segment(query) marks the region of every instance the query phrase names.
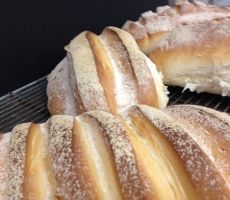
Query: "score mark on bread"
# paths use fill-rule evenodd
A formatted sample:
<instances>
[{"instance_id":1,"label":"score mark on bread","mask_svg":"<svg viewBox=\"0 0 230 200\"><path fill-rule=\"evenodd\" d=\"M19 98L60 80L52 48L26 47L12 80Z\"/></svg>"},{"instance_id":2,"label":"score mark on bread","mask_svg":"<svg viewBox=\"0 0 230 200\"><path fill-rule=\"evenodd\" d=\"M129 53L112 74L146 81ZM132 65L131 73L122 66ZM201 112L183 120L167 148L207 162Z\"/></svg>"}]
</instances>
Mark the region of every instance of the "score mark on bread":
<instances>
[{"instance_id":1,"label":"score mark on bread","mask_svg":"<svg viewBox=\"0 0 230 200\"><path fill-rule=\"evenodd\" d=\"M161 78L156 69L154 64L140 51L135 41L130 34L118 28L112 27L106 27L99 36L91 32L85 31L74 38L66 48L67 52L67 57L49 74L47 91L48 97L48 106L51 114L78 114L92 110L104 110L116 114L123 110L127 107L138 103L160 108L164 108L167 104L168 98L166 94L166 89L162 82Z\"/></svg>"},{"instance_id":2,"label":"score mark on bread","mask_svg":"<svg viewBox=\"0 0 230 200\"><path fill-rule=\"evenodd\" d=\"M230 183L229 174L230 168L229 159L230 153L228 149L230 142L230 117L225 114L202 107L187 105L171 106L162 111L148 106L139 105L130 107L118 116L101 111L90 111L75 117L64 115L57 115L52 117L46 122L42 124L27 123L18 125L9 133L0 138L0 187L0 199L6 199L6 195L11 199L32 199L41 200L56 199L70 200L74 199L85 200L139 200L143 199L170 200L186 199L191 200L221 200L230 198ZM215 124L210 122L214 120Z\"/></svg>"},{"instance_id":3,"label":"score mark on bread","mask_svg":"<svg viewBox=\"0 0 230 200\"><path fill-rule=\"evenodd\" d=\"M163 80L166 85L180 86L191 91L204 92L208 92L225 96L230 96L230 11L230 7L222 7L205 4L195 0L191 3L186 0L185 1L177 0L174 7L164 6L157 8L155 13L151 11L143 13L137 22L128 21L124 24L123 29L131 33L137 42L140 48L145 54L149 56L156 65L158 70L162 72L163 76Z\"/></svg>"}]
</instances>

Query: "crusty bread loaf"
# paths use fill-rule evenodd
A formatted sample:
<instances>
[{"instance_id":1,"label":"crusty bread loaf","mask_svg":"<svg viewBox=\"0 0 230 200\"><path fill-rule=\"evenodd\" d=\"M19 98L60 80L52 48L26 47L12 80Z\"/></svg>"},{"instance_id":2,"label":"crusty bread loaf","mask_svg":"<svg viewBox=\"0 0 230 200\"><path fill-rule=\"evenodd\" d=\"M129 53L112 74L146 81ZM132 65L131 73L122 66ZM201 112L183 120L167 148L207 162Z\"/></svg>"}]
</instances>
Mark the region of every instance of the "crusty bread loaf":
<instances>
[{"instance_id":1,"label":"crusty bread loaf","mask_svg":"<svg viewBox=\"0 0 230 200\"><path fill-rule=\"evenodd\" d=\"M172 8L167 6L157 8L156 14L150 11L146 13L142 14L141 18L136 22L128 21L122 28L131 33L136 40L141 50L147 54L156 65L158 70L162 72L164 79L164 83L168 85L177 85L193 91L203 92L204 91L217 94L221 94L224 96L230 96L230 58L229 54L230 48L230 9L226 7L220 7L211 5L207 5L197 1L190 3L187 1L176 1L176 6Z\"/></svg>"},{"instance_id":2,"label":"crusty bread loaf","mask_svg":"<svg viewBox=\"0 0 230 200\"><path fill-rule=\"evenodd\" d=\"M75 199L82 200L117 200L121 199L132 200L151 199L162 200L176 200L180 199L187 200L221 200L230 198L229 159L229 152L226 148L229 144L230 117L224 114L203 108L184 105L165 109L164 112L151 107L139 105L130 107L119 115L115 116L102 111L90 111L76 117L61 115L57 115L50 118L46 123L40 124L29 123L18 125L9 133L0 138L0 199L26 199L47 200L54 199L71 200ZM198 139L193 136L200 132L202 136ZM198 126L195 134L192 133L197 122ZM212 140L208 133L218 140ZM195 117L186 117L200 115L194 122ZM188 109L188 115L184 114ZM173 113L177 113L175 119ZM208 145L202 145L207 141ZM199 123L198 119L203 119ZM193 126L188 126L189 122ZM221 148L220 144L225 144ZM179 119L184 117L183 121Z\"/></svg>"},{"instance_id":3,"label":"crusty bread loaf","mask_svg":"<svg viewBox=\"0 0 230 200\"><path fill-rule=\"evenodd\" d=\"M200 138L201 141L197 142L190 134L193 130L183 126L183 122L179 121L175 118L164 115L161 111L144 106L140 106L137 108L134 107L128 110L126 115L129 123L138 136L143 141L142 148L151 149L151 145L153 147L152 156L160 167L162 171L159 171L153 175L158 174L162 184L164 182L160 175L167 177L167 181L170 181L170 173L167 172L167 169L171 169L171 175L174 174L171 180L181 180L179 181L185 188L190 189L188 183L184 178L187 176L182 172L185 170L189 179L193 186L193 191L189 190L189 198L192 199L226 199L230 198L229 172L230 164L220 168L216 166L212 156L202 149L199 143L206 142L206 138ZM227 117L229 122L230 117L224 114L217 112L221 117L212 121L216 127L212 134L216 136L219 135L219 131L223 123L219 121L222 117ZM229 145L230 143L229 138L230 134L229 132L230 124L226 124L222 130L225 137L224 141ZM229 164L229 154L224 152L220 152L222 161ZM209 117L209 113L204 112L204 123L209 123L210 121L205 117ZM184 117L184 119L188 124L191 123L191 119ZM196 113L197 109L193 109L188 106L191 110L191 113ZM176 199L186 199L185 197L177 196ZM180 116L180 106L178 106L177 112ZM173 153L180 158L179 159L178 164L176 158ZM224 167L226 172L224 177L222 171ZM208 146L207 149L212 152L212 147ZM190 196L192 193L198 195L194 197ZM182 162L183 164L183 169L179 169ZM141 156L148 157L143 152ZM166 162L168 168L164 169ZM164 156L160 156L162 152L164 152ZM167 162L164 158L170 159ZM169 150L173 146L173 151ZM163 159L164 163L160 164ZM184 105L185 109L188 105ZM163 189L163 193L167 192ZM181 173L175 173L179 171Z\"/></svg>"},{"instance_id":4,"label":"crusty bread loaf","mask_svg":"<svg viewBox=\"0 0 230 200\"><path fill-rule=\"evenodd\" d=\"M8 162L7 158L10 156L8 156L8 152L10 137L10 133L5 133L4 135L0 134L0 200L4 200L7 199L7 191L6 193L7 187L7 179L8 173L7 175Z\"/></svg>"},{"instance_id":5,"label":"crusty bread loaf","mask_svg":"<svg viewBox=\"0 0 230 200\"><path fill-rule=\"evenodd\" d=\"M196 141L204 152L210 157L214 164L220 171L220 173L229 185L230 181L230 170L228 170L230 166L230 150L229 146L230 136L230 117L226 114L220 113L212 109L206 108L200 106L188 105L181 105L177 106L171 106L163 110L174 119L178 121L188 132L191 137Z\"/></svg>"},{"instance_id":6,"label":"crusty bread loaf","mask_svg":"<svg viewBox=\"0 0 230 200\"><path fill-rule=\"evenodd\" d=\"M131 105L138 103L144 104L158 108L162 108L166 106L168 99L166 94L166 89L162 82L161 78L154 65L139 49L134 39L126 32L120 29L113 27L106 27L99 37L93 33L87 31L80 34L70 42L66 48L67 52L67 56L52 72L49 76L47 92L49 101L48 106L51 114L79 114L86 111L95 110L104 110L116 114Z\"/></svg>"}]
</instances>

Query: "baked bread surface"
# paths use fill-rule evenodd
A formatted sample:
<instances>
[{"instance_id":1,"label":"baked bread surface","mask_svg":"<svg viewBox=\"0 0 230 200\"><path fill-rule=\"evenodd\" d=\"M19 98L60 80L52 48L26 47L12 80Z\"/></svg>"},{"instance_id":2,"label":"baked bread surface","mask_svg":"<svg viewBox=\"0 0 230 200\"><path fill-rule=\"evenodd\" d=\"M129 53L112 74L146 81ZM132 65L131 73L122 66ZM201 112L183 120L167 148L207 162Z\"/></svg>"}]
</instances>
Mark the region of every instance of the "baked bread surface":
<instances>
[{"instance_id":1,"label":"baked bread surface","mask_svg":"<svg viewBox=\"0 0 230 200\"><path fill-rule=\"evenodd\" d=\"M183 87L191 91L204 92L202 91L229 96L230 94L230 58L229 54L230 34L230 9L227 7L220 7L211 5L207 5L198 1L194 1L190 3L187 1L176 1L175 7L166 6L157 8L156 13L150 11L143 14L137 22L128 21L122 28L133 35L142 51L151 58L156 65L158 70L163 73L163 80L166 85L174 85Z\"/></svg>"},{"instance_id":2,"label":"baked bread surface","mask_svg":"<svg viewBox=\"0 0 230 200\"><path fill-rule=\"evenodd\" d=\"M0 137L0 181L0 199L58 199L82 199L86 200L97 199L125 199L129 200L154 199L164 200L193 199L210 199L221 200L230 198L229 153L230 119L228 115L202 107L186 105L168 107L162 111L148 106L140 105L130 107L117 116L101 111L90 111L76 117L64 115L57 115L52 117L46 122L42 124L27 123L16 126L11 132Z\"/></svg>"},{"instance_id":3,"label":"baked bread surface","mask_svg":"<svg viewBox=\"0 0 230 200\"><path fill-rule=\"evenodd\" d=\"M129 106L139 103L159 108L164 108L167 104L168 100L166 87L162 83L161 75L157 71L155 66L139 49L135 41L130 34L120 29L113 27L107 27L99 36L89 31L85 31L74 38L66 48L67 52L67 56L51 73L48 78L48 85L47 89L48 101L48 107L51 114L78 114L92 110L102 110L116 114L120 112Z\"/></svg>"}]
</instances>

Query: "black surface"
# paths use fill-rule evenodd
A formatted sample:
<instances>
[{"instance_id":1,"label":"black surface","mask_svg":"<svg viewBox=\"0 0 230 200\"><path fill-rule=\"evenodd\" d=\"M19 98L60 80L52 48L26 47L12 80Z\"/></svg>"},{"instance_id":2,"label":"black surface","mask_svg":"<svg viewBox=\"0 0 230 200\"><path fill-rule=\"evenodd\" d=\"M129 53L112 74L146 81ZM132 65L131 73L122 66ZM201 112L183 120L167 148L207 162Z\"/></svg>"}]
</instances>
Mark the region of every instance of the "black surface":
<instances>
[{"instance_id":1,"label":"black surface","mask_svg":"<svg viewBox=\"0 0 230 200\"><path fill-rule=\"evenodd\" d=\"M106 25L122 26L127 19L136 20L142 12L152 9L159 5L165 5L168 1L160 0L155 1L149 0L85 0L81 1L73 0L50 0L46 1L42 0L7 0L0 3L0 20L1 24L0 31L0 96L8 92L20 87L49 73L52 68L63 58L65 53L63 49L75 35L86 29L99 33Z\"/></svg>"},{"instance_id":2,"label":"black surface","mask_svg":"<svg viewBox=\"0 0 230 200\"><path fill-rule=\"evenodd\" d=\"M33 121L34 122L43 122L49 118L49 113L47 109L47 104L46 87L47 83L46 76L40 79L2 97L0 97L0 132L5 132L9 131L16 125L20 123ZM182 89L178 87L169 87L170 94L169 97L170 98L169 105L184 104L191 104L200 105L212 108L217 110L226 112L230 114L230 97L223 97L219 95L215 95L206 93L201 93L199 94L186 91L182 94Z\"/></svg>"}]
</instances>

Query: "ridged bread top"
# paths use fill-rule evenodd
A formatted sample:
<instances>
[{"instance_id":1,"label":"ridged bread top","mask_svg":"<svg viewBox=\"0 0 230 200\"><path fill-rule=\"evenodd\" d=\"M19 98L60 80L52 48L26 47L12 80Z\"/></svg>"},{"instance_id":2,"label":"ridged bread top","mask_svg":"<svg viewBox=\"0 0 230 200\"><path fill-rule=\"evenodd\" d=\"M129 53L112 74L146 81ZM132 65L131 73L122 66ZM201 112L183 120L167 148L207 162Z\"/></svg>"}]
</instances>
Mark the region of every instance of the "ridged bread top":
<instances>
[{"instance_id":1,"label":"ridged bread top","mask_svg":"<svg viewBox=\"0 0 230 200\"><path fill-rule=\"evenodd\" d=\"M222 96L230 96L230 77L229 73L230 69L230 58L228 53L230 50L230 8L205 4L198 1L190 2L186 0L177 0L174 7L166 6L158 7L155 14L152 10L142 14L138 21L135 22L129 21L124 24L123 29L127 31L133 35L142 51L151 58L152 61L156 64L158 71L162 72L164 84L183 87L191 91L206 92L217 94L222 94Z\"/></svg>"},{"instance_id":2,"label":"ridged bread top","mask_svg":"<svg viewBox=\"0 0 230 200\"><path fill-rule=\"evenodd\" d=\"M140 18L136 22L128 21L124 24L123 29L129 32L133 35L135 39L139 40L149 36L147 35L162 32L166 32L171 31L177 27L181 25L185 25L201 23L201 22L210 21L222 18L226 18L230 16L230 9L226 7L220 7L212 5L208 5L196 0L191 3L186 0L177 0L174 7L166 6L157 7L156 12L148 11L142 14Z\"/></svg>"},{"instance_id":3,"label":"ridged bread top","mask_svg":"<svg viewBox=\"0 0 230 200\"><path fill-rule=\"evenodd\" d=\"M103 111L90 111L76 117L64 115L57 115L52 117L46 122L42 124L27 123L16 126L9 134L0 137L0 181L0 199L6 199L6 191L9 199L29 199L33 200L58 199L68 200L72 199L87 200L141 200L184 199L194 200L203 199L212 199L221 200L230 198L229 177L229 164L223 168L217 166L213 158L191 134L192 128L184 128L183 124L161 111L148 106L139 105L130 107L118 117ZM216 120L214 127L225 124L219 131L213 127L213 136L223 135L222 142L229 143L229 123L230 117L224 114L201 108L183 105L182 110L194 110L194 116L198 109L203 112L204 117L202 121L205 129L211 121ZM218 153L218 162L229 162L228 151ZM221 171L226 170L226 175Z\"/></svg>"},{"instance_id":4,"label":"ridged bread top","mask_svg":"<svg viewBox=\"0 0 230 200\"><path fill-rule=\"evenodd\" d=\"M61 68L61 74L54 70L49 76L48 88L47 90L49 101L49 109L52 114L77 114L93 110L102 110L116 114L123 110L127 107L138 103L161 108L165 107L168 101L166 89L162 82L161 76L157 71L155 65L139 50L138 46L132 36L128 33L118 28L112 27L106 27L100 35L87 31L80 34L71 41L69 45L64 48L67 50L67 64ZM75 108L71 110L69 104L71 101L65 104L60 99L66 100L66 96L69 95L69 87L72 92L70 99L74 96L75 102ZM68 108L66 110L62 108L58 108L58 102ZM62 84L56 84L57 80L61 80ZM64 92L66 90L64 98L60 97ZM64 85L68 86L65 90ZM63 70L67 68L69 70Z\"/></svg>"}]
</instances>

